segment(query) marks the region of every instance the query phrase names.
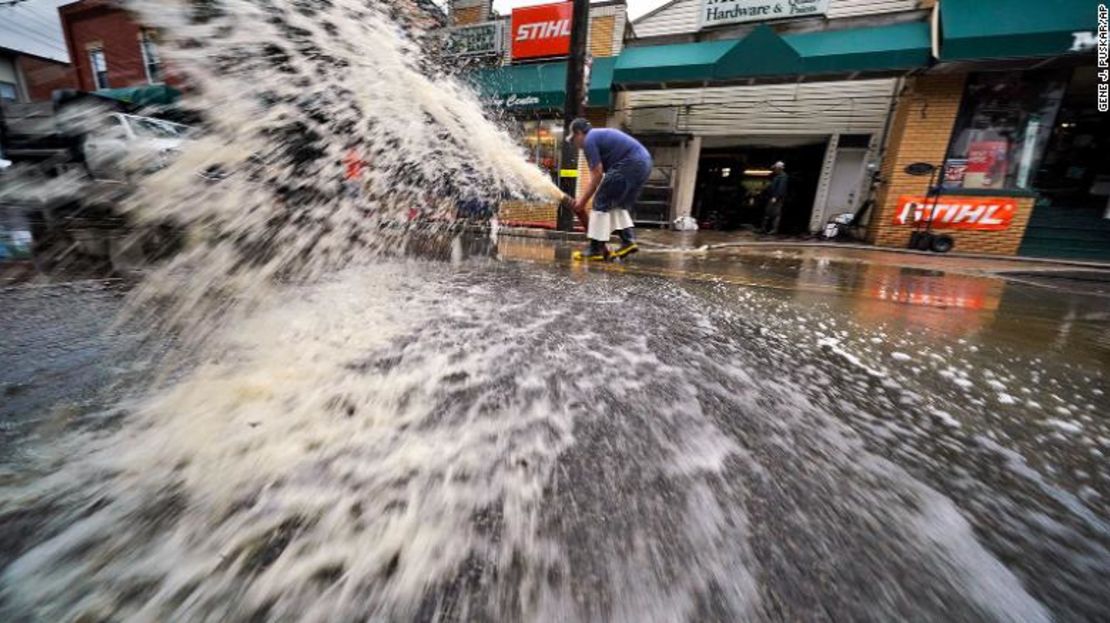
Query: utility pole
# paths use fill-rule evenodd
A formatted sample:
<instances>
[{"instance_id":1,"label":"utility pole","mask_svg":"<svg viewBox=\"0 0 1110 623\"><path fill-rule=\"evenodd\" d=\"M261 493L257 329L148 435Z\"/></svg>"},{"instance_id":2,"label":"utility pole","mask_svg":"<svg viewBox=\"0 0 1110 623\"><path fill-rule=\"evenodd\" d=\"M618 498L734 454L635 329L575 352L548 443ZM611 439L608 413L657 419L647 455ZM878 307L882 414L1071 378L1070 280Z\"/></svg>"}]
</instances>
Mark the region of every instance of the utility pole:
<instances>
[{"instance_id":1,"label":"utility pole","mask_svg":"<svg viewBox=\"0 0 1110 623\"><path fill-rule=\"evenodd\" d=\"M570 124L576 118L584 116L586 99L588 88L586 84L587 46L589 23L589 0L573 0L573 12L571 34L570 55L567 61L567 71L563 114L564 120L564 139L570 136ZM569 196L575 196L578 177L578 149L573 144L563 141L560 171L560 189ZM557 218L557 228L561 231L571 231L575 216L569 206L560 205Z\"/></svg>"}]
</instances>

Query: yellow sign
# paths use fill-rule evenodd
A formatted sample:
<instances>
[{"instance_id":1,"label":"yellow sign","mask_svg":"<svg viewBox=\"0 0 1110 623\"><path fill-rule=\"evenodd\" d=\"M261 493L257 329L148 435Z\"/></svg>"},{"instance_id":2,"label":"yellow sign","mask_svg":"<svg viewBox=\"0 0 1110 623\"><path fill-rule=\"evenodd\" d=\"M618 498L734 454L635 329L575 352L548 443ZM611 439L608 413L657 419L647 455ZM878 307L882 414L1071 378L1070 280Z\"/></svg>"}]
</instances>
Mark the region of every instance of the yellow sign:
<instances>
[{"instance_id":1,"label":"yellow sign","mask_svg":"<svg viewBox=\"0 0 1110 623\"><path fill-rule=\"evenodd\" d=\"M562 169L560 172L560 178L578 178L579 174L578 170Z\"/></svg>"}]
</instances>

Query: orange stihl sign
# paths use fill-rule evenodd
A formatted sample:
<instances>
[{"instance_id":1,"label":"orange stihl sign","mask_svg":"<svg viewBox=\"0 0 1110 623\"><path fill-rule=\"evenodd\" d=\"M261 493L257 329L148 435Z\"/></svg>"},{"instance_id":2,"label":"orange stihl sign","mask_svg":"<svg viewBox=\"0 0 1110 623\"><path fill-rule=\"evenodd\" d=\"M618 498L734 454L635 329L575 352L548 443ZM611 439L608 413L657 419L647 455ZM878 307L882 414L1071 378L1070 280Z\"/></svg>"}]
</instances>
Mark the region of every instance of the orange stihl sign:
<instances>
[{"instance_id":1,"label":"orange stihl sign","mask_svg":"<svg viewBox=\"0 0 1110 623\"><path fill-rule=\"evenodd\" d=\"M559 3L514 9L512 13L512 58L519 59L567 56L570 51L571 23L573 12L573 2Z\"/></svg>"},{"instance_id":2,"label":"orange stihl sign","mask_svg":"<svg viewBox=\"0 0 1110 623\"><path fill-rule=\"evenodd\" d=\"M1003 231L1011 226L1017 207L1013 199L1005 198L941 197L933 212L935 199L928 199L921 197L904 196L899 199L898 208L894 216L894 225L910 225L925 224L931 220L933 229L953 229L991 231Z\"/></svg>"}]
</instances>

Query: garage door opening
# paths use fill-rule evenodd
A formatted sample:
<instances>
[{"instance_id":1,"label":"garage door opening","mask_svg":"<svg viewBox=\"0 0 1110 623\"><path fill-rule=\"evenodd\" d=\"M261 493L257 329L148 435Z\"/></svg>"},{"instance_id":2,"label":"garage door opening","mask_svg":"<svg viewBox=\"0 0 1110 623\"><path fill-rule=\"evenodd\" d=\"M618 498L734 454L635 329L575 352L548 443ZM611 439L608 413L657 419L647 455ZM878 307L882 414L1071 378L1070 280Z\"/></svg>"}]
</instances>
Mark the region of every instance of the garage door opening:
<instances>
[{"instance_id":1,"label":"garage door opening","mask_svg":"<svg viewBox=\"0 0 1110 623\"><path fill-rule=\"evenodd\" d=\"M827 146L827 138L787 146L747 145L719 146L728 139L705 142L701 153L692 214L702 229L720 230L759 229L762 223L772 165L778 161L784 161L789 178L788 193L785 203L779 233L786 236L807 234Z\"/></svg>"}]
</instances>

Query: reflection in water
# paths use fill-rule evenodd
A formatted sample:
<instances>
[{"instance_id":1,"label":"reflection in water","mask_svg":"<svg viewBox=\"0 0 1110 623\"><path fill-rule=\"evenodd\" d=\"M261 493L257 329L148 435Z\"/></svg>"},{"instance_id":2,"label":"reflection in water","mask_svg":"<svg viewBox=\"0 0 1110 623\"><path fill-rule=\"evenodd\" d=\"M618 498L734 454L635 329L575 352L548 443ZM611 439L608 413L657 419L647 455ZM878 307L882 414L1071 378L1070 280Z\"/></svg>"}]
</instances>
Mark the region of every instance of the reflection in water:
<instances>
[{"instance_id":1,"label":"reflection in water","mask_svg":"<svg viewBox=\"0 0 1110 623\"><path fill-rule=\"evenodd\" d=\"M478 257L550 258L548 250L487 238L446 238L397 222L429 199L446 204L454 186L549 196L551 188L457 82L430 76L420 49L391 18L387 2L205 3L135 0L127 5L167 34L167 50L197 81L201 105L220 112L203 140L145 186L134 207L177 216L196 236L195 246L138 288L131 311L177 333L147 332L148 342L180 338L188 347L173 373L88 426L79 412L59 421L83 424L26 435L27 452L0 479L0 620L768 621L835 620L1039 621L1098 617L1109 600L1107 426L1103 370L1048 354L1034 359L1003 344L943 339L920 315L1005 313L988 287L981 308L942 308L885 298L880 293L923 291L930 301L979 297L925 278L795 258L647 254L627 264L559 268ZM351 135L364 136L373 158L365 202L340 191L341 162ZM193 172L218 162L237 172L219 185L201 185ZM882 307L871 323L851 315L860 297ZM662 280L681 265L690 279Z\"/></svg>"},{"instance_id":2,"label":"reflection in water","mask_svg":"<svg viewBox=\"0 0 1110 623\"><path fill-rule=\"evenodd\" d=\"M214 335L204 358L109 426L49 439L38 480L0 484L0 520L32 513L0 578L0 612L9 618L196 619L762 621L881 618L956 621L1077 619L1098 611L1107 596L1098 578L1110 571L1104 501L1110 475L1093 451L1110 432L1097 416L1105 380L1097 370L1072 371L1051 360L991 366L1015 356L1006 350L929 340L913 330L895 336L844 317L835 296L818 305L785 292L697 280L679 284L640 274L636 264L586 271L482 259L488 243L458 241L439 253L444 262L384 261L334 274L322 284L282 287L246 317ZM1053 466L1031 460L1060 451L1070 458Z\"/></svg>"},{"instance_id":3,"label":"reflection in water","mask_svg":"<svg viewBox=\"0 0 1110 623\"><path fill-rule=\"evenodd\" d=\"M934 331L938 337L967 337L977 333L990 323L998 309L1005 283L998 279L966 276L935 271L921 271L893 266L870 264L862 266L862 295L855 300L861 316L873 322L895 322L902 326L913 327Z\"/></svg>"}]
</instances>

